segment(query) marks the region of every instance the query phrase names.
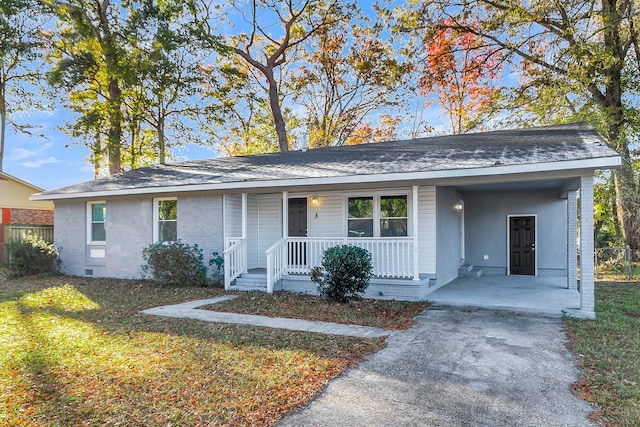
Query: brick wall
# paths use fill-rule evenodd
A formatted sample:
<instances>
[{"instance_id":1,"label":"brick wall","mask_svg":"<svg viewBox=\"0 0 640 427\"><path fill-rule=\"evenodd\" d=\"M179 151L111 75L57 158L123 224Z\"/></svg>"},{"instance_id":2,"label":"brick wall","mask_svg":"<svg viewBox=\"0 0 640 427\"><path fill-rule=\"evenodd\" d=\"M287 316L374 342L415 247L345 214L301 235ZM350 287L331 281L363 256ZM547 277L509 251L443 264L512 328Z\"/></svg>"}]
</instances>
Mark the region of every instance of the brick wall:
<instances>
[{"instance_id":1,"label":"brick wall","mask_svg":"<svg viewBox=\"0 0 640 427\"><path fill-rule=\"evenodd\" d=\"M9 223L16 225L53 225L53 211L49 210L21 209L11 209L10 219Z\"/></svg>"}]
</instances>

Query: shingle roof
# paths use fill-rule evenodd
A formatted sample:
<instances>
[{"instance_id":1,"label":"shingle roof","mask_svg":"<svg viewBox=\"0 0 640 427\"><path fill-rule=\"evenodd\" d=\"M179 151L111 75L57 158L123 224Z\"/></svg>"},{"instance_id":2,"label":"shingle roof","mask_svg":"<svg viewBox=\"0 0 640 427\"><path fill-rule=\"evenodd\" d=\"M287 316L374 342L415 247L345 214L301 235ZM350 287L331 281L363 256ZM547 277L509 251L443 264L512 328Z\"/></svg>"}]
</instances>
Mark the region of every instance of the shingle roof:
<instances>
[{"instance_id":1,"label":"shingle roof","mask_svg":"<svg viewBox=\"0 0 640 427\"><path fill-rule=\"evenodd\" d=\"M99 192L117 192L136 189L242 183L263 181L300 180L312 178L338 178L342 177L439 171L450 171L492 167L496 166L525 165L618 157L617 153L586 123L573 124L448 136L442 136L350 146L335 147L248 156L215 158L146 167L42 193L37 197Z\"/></svg>"}]
</instances>

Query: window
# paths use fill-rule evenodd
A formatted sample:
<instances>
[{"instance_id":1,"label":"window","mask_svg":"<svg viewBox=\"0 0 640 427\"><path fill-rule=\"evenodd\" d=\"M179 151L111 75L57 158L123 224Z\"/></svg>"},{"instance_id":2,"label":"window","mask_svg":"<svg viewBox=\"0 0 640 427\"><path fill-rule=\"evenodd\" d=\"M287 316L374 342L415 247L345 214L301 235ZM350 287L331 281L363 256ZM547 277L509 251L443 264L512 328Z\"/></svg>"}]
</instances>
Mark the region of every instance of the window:
<instances>
[{"instance_id":1,"label":"window","mask_svg":"<svg viewBox=\"0 0 640 427\"><path fill-rule=\"evenodd\" d=\"M348 198L348 237L404 237L408 235L408 200L407 195L388 195L379 196L378 195L371 197L352 197Z\"/></svg>"},{"instance_id":2,"label":"window","mask_svg":"<svg viewBox=\"0 0 640 427\"><path fill-rule=\"evenodd\" d=\"M407 236L407 196L382 196L380 199L380 237Z\"/></svg>"},{"instance_id":3,"label":"window","mask_svg":"<svg viewBox=\"0 0 640 427\"><path fill-rule=\"evenodd\" d=\"M372 197L357 197L348 199L348 237L372 237L374 220L373 207L374 206Z\"/></svg>"},{"instance_id":4,"label":"window","mask_svg":"<svg viewBox=\"0 0 640 427\"><path fill-rule=\"evenodd\" d=\"M177 199L173 198L174 199L154 199L154 241L158 242L168 242L177 241Z\"/></svg>"},{"instance_id":5,"label":"window","mask_svg":"<svg viewBox=\"0 0 640 427\"><path fill-rule=\"evenodd\" d=\"M104 244L106 240L106 232L105 228L106 218L106 202L90 202L87 204L88 230L88 243L100 243Z\"/></svg>"}]
</instances>

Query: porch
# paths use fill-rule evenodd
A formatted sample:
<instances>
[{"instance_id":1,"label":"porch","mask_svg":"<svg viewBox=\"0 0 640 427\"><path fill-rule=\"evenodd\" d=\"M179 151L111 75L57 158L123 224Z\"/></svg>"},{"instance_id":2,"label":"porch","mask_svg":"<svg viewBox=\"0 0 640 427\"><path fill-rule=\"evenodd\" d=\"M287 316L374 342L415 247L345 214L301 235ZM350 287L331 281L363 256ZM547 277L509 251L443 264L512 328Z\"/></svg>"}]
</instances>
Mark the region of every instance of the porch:
<instances>
[{"instance_id":1,"label":"porch","mask_svg":"<svg viewBox=\"0 0 640 427\"><path fill-rule=\"evenodd\" d=\"M421 265L430 262L435 256L427 257L427 249L435 244L425 244L421 253L418 236L418 187L391 190L395 197L380 194L367 198L371 211L368 218L356 221L347 220L346 207L348 203L356 204L366 198L360 197L352 198L336 192L319 192L320 196L301 193L269 193L224 195L225 237L224 241L225 289L254 289L269 292L282 289L305 292L316 292L309 278L310 269L321 265L323 253L329 248L340 245L354 245L365 249L371 254L374 278L372 282L377 297L402 298L419 299L425 295L433 274L421 274ZM394 215L389 214L378 206L391 204L395 206ZM365 233L357 229L364 224ZM401 291L391 289L397 287L405 289Z\"/></svg>"},{"instance_id":2,"label":"porch","mask_svg":"<svg viewBox=\"0 0 640 427\"><path fill-rule=\"evenodd\" d=\"M284 290L309 293L315 293L316 286L310 281L309 273L312 268L320 266L324 251L331 247L346 244L364 248L371 254L374 276L371 281L371 285L365 297L422 299L428 291L431 277L425 276L421 278L414 266L414 239L410 237L376 238L338 238L285 237L280 239L265 251L266 267L247 266L247 254L248 238L228 238L227 248L224 252L225 262L225 289L259 290L269 292L276 290Z\"/></svg>"},{"instance_id":3,"label":"porch","mask_svg":"<svg viewBox=\"0 0 640 427\"><path fill-rule=\"evenodd\" d=\"M552 315L565 315L578 316L580 312L580 292L575 289L567 289L567 277L521 276L482 276L478 278L459 278L428 294L427 300L439 305L463 307L474 307L490 309L540 313Z\"/></svg>"}]
</instances>

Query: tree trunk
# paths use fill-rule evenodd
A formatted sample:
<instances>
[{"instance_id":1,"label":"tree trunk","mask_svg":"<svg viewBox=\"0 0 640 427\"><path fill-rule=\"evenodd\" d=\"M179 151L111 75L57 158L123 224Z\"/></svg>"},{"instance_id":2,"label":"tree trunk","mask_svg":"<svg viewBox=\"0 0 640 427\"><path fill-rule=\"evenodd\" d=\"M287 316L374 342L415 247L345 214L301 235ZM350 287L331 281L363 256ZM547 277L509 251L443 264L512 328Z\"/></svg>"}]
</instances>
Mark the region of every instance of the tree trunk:
<instances>
[{"instance_id":1,"label":"tree trunk","mask_svg":"<svg viewBox=\"0 0 640 427\"><path fill-rule=\"evenodd\" d=\"M158 138L158 147L159 163L163 165L166 164L165 155L166 148L165 143L165 122L164 113L161 106L159 108L157 124L158 124L157 128Z\"/></svg>"},{"instance_id":2,"label":"tree trunk","mask_svg":"<svg viewBox=\"0 0 640 427\"><path fill-rule=\"evenodd\" d=\"M119 88L117 79L112 78L109 83L109 98L108 103L110 108L109 115L109 126L107 148L109 160L109 173L112 174L120 173L122 171L121 164L121 147L122 125L122 118L120 94L121 92Z\"/></svg>"},{"instance_id":3,"label":"tree trunk","mask_svg":"<svg viewBox=\"0 0 640 427\"><path fill-rule=\"evenodd\" d=\"M6 122L6 113L7 115L6 106L6 86L4 78L4 74L0 74L0 139L0 171L4 170L3 169L3 161L5 146Z\"/></svg>"},{"instance_id":4,"label":"tree trunk","mask_svg":"<svg viewBox=\"0 0 640 427\"><path fill-rule=\"evenodd\" d=\"M286 125L282 113L279 97L277 83L273 75L272 70L268 70L272 72L266 76L269 84L269 100L274 122L275 129L277 134L280 152L285 152L289 151L289 145L287 136Z\"/></svg>"},{"instance_id":5,"label":"tree trunk","mask_svg":"<svg viewBox=\"0 0 640 427\"><path fill-rule=\"evenodd\" d=\"M96 137L93 146L93 151L94 175L94 179L99 178L100 174L101 163L100 159L101 159L102 148L100 132L96 132Z\"/></svg>"}]
</instances>

